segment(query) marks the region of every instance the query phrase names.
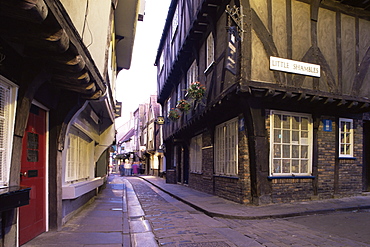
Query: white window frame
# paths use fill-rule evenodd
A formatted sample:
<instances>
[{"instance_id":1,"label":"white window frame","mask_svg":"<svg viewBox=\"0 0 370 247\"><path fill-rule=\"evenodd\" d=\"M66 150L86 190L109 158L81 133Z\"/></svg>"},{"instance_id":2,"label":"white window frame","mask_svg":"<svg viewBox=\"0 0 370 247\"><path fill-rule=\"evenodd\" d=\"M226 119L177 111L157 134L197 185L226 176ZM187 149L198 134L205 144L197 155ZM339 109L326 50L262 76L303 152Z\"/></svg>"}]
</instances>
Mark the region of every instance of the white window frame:
<instances>
[{"instance_id":1,"label":"white window frame","mask_svg":"<svg viewBox=\"0 0 370 247\"><path fill-rule=\"evenodd\" d=\"M214 147L214 151L215 175L236 176L238 173L238 117L237 117L216 126L215 130Z\"/></svg>"},{"instance_id":2,"label":"white window frame","mask_svg":"<svg viewBox=\"0 0 370 247\"><path fill-rule=\"evenodd\" d=\"M312 116L309 114L291 112L287 112L271 110L270 113L270 176L312 176L312 159L313 137ZM289 121L280 120L280 127L275 122L275 118L279 115L281 120L285 118ZM287 167L284 168L284 164L289 164L289 171L284 171ZM294 170L293 162L297 164L298 170ZM302 119L306 121L306 124L302 124ZM298 117L299 121L295 121Z\"/></svg>"},{"instance_id":3,"label":"white window frame","mask_svg":"<svg viewBox=\"0 0 370 247\"><path fill-rule=\"evenodd\" d=\"M78 181L85 180L90 178L90 173L92 165L94 165L94 141L88 137L83 133L81 131L77 131L77 133L68 133L68 143L66 159L65 182L70 183ZM82 139L81 135L85 135L86 137ZM90 139L88 140L84 139Z\"/></svg>"},{"instance_id":4,"label":"white window frame","mask_svg":"<svg viewBox=\"0 0 370 247\"><path fill-rule=\"evenodd\" d=\"M190 142L189 158L190 166L190 172L195 173L202 173L202 134L201 134L192 138Z\"/></svg>"},{"instance_id":5,"label":"white window frame","mask_svg":"<svg viewBox=\"0 0 370 247\"><path fill-rule=\"evenodd\" d=\"M215 54L215 49L213 33L211 32L208 36L206 42L206 71L212 66L215 60L214 58Z\"/></svg>"},{"instance_id":6,"label":"white window frame","mask_svg":"<svg viewBox=\"0 0 370 247\"><path fill-rule=\"evenodd\" d=\"M164 48L161 53L161 55L159 61L159 69L160 73L162 73L164 66Z\"/></svg>"},{"instance_id":7,"label":"white window frame","mask_svg":"<svg viewBox=\"0 0 370 247\"><path fill-rule=\"evenodd\" d=\"M338 150L340 159L341 158L352 158L353 156L354 138L353 119L343 118L339 118L339 146L339 150ZM349 147L347 149L343 149L344 145Z\"/></svg>"},{"instance_id":8,"label":"white window frame","mask_svg":"<svg viewBox=\"0 0 370 247\"><path fill-rule=\"evenodd\" d=\"M187 75L186 88L188 88L190 87L191 83L198 81L198 67L197 62L195 59L189 68L187 72Z\"/></svg>"},{"instance_id":9,"label":"white window frame","mask_svg":"<svg viewBox=\"0 0 370 247\"><path fill-rule=\"evenodd\" d=\"M171 101L171 97L169 97L166 104L167 108L167 114L165 115L168 115L172 107Z\"/></svg>"},{"instance_id":10,"label":"white window frame","mask_svg":"<svg viewBox=\"0 0 370 247\"><path fill-rule=\"evenodd\" d=\"M0 188L9 186L9 177L10 171L12 150L14 130L15 117L16 105L16 101L18 90L18 86L10 81L4 77L0 75L0 87L3 92L0 96L0 122L3 122L0 126L3 129L0 133L2 132L2 135L0 137L0 154L1 152L0 161Z\"/></svg>"}]
</instances>

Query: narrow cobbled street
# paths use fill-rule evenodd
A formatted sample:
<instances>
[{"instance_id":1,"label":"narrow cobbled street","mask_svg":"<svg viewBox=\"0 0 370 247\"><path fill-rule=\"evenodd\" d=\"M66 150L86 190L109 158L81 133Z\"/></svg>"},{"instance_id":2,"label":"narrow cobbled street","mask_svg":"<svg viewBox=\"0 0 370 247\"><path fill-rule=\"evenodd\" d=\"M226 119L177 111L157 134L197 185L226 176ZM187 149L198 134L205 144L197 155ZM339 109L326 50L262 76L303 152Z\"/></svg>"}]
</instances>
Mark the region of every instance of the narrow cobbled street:
<instances>
[{"instance_id":1,"label":"narrow cobbled street","mask_svg":"<svg viewBox=\"0 0 370 247\"><path fill-rule=\"evenodd\" d=\"M195 246L199 247L218 246L317 246L369 246L369 244L356 241L322 231L313 229L300 224L294 223L284 219L263 219L259 220L231 219L217 217L212 218L177 200L161 190L139 178L128 178L134 189L145 213L145 218L152 224L154 234L161 246L169 246L188 247Z\"/></svg>"},{"instance_id":2,"label":"narrow cobbled street","mask_svg":"<svg viewBox=\"0 0 370 247\"><path fill-rule=\"evenodd\" d=\"M230 228L224 223L206 215L183 203L175 199L159 189L145 182L139 178L128 178L134 189L145 213L145 217L152 225L154 233L160 245L165 246L171 246L190 247L194 246L205 247L212 246L216 247L239 246L261 246L257 242Z\"/></svg>"},{"instance_id":3,"label":"narrow cobbled street","mask_svg":"<svg viewBox=\"0 0 370 247\"><path fill-rule=\"evenodd\" d=\"M131 177L127 180L132 184L146 216L145 217L150 223L155 236L161 246L185 247L200 246L198 247L225 246L318 246L370 246L370 244L363 243L328 233L328 232L313 229L306 226L289 221L285 219L264 219L256 220L230 219L218 217L212 218L177 200L161 190L139 178Z\"/></svg>"},{"instance_id":4,"label":"narrow cobbled street","mask_svg":"<svg viewBox=\"0 0 370 247\"><path fill-rule=\"evenodd\" d=\"M181 185L171 185L165 184L163 179L149 176L137 177L132 176L122 177L116 174L111 174L108 179L107 187L89 204L85 206L83 210L70 219L59 231L50 231L42 234L24 245L24 247L83 247L91 246L108 247L155 247L159 246L170 247L246 247L265 246L269 247L314 246L340 246L344 247L359 246L370 246L370 239L367 225L370 219L369 202L369 196L334 201L335 204L343 204L340 209L322 214L313 213L312 208L316 208L317 212L322 212L322 208L328 208L333 206L333 201L315 202L308 204L293 204L286 207L279 205L262 206L258 207L236 204L207 194L201 193ZM287 209L296 211L303 208L311 208L310 214L303 213L295 217L287 217ZM221 207L225 215L209 216L211 211L215 211ZM356 204L358 208L361 202L363 206L361 210L348 210ZM256 215L260 213L259 218L251 219L251 211ZM262 216L271 214L272 211L277 212L272 218ZM236 216L242 209L245 215ZM199 201L197 210L193 207ZM186 204L184 198L188 199Z\"/></svg>"}]
</instances>

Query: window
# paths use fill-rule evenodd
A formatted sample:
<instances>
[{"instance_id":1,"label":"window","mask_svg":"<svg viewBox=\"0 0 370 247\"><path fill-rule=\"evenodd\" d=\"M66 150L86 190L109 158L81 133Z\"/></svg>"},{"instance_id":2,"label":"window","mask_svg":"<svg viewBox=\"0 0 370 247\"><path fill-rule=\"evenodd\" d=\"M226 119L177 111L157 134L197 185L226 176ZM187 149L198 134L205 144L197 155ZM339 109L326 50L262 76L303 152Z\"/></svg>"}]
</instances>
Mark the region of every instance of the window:
<instances>
[{"instance_id":1,"label":"window","mask_svg":"<svg viewBox=\"0 0 370 247\"><path fill-rule=\"evenodd\" d=\"M166 106L167 106L167 115L170 111L171 109L171 98L172 97L168 98Z\"/></svg>"},{"instance_id":2,"label":"window","mask_svg":"<svg viewBox=\"0 0 370 247\"><path fill-rule=\"evenodd\" d=\"M192 64L189 68L187 72L187 75L186 88L189 88L191 84L192 83L198 81L198 68L196 60L194 60Z\"/></svg>"},{"instance_id":3,"label":"window","mask_svg":"<svg viewBox=\"0 0 370 247\"><path fill-rule=\"evenodd\" d=\"M159 65L160 73L163 71L164 63L164 50L163 50L160 57L159 61Z\"/></svg>"},{"instance_id":4,"label":"window","mask_svg":"<svg viewBox=\"0 0 370 247\"><path fill-rule=\"evenodd\" d=\"M176 11L175 9L174 15L172 21L172 41L175 36L176 32L178 28L178 21L179 15L178 6L176 6Z\"/></svg>"},{"instance_id":5,"label":"window","mask_svg":"<svg viewBox=\"0 0 370 247\"><path fill-rule=\"evenodd\" d=\"M207 48L206 53L206 65L207 69L206 70L213 64L214 60L214 40L212 32L211 32L207 38L206 45Z\"/></svg>"},{"instance_id":6,"label":"window","mask_svg":"<svg viewBox=\"0 0 370 247\"><path fill-rule=\"evenodd\" d=\"M339 149L339 157L353 157L353 120L351 119L340 118L339 121Z\"/></svg>"},{"instance_id":7,"label":"window","mask_svg":"<svg viewBox=\"0 0 370 247\"><path fill-rule=\"evenodd\" d=\"M192 138L190 144L190 171L196 173L201 173L202 171L202 135L199 135Z\"/></svg>"},{"instance_id":8,"label":"window","mask_svg":"<svg viewBox=\"0 0 370 247\"><path fill-rule=\"evenodd\" d=\"M14 127L15 112L15 108L17 89L15 85L0 75L0 188L8 186L9 181L10 165L11 161L13 133Z\"/></svg>"},{"instance_id":9,"label":"window","mask_svg":"<svg viewBox=\"0 0 370 247\"><path fill-rule=\"evenodd\" d=\"M304 114L285 112L271 111L270 118L270 176L293 176L297 175L304 176L311 175L312 167L311 155L312 151L312 119L310 115Z\"/></svg>"},{"instance_id":10,"label":"window","mask_svg":"<svg viewBox=\"0 0 370 247\"><path fill-rule=\"evenodd\" d=\"M238 117L228 121L222 124L216 126L215 131L215 175L236 175L238 172L238 158L237 160L238 152Z\"/></svg>"},{"instance_id":11,"label":"window","mask_svg":"<svg viewBox=\"0 0 370 247\"><path fill-rule=\"evenodd\" d=\"M89 178L89 172L91 164L94 164L93 160L93 156L94 146L92 140L88 137L82 132L73 127L68 135L67 163L66 166L66 182L76 181Z\"/></svg>"}]
</instances>

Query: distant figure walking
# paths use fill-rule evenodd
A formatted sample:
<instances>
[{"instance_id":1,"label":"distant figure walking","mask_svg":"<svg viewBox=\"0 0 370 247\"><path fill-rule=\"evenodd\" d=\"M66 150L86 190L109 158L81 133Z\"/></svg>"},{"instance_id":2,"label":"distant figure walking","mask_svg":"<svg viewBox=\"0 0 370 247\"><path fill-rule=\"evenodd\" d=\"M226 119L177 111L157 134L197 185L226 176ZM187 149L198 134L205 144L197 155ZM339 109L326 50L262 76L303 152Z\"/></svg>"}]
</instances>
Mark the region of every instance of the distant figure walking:
<instances>
[{"instance_id":1,"label":"distant figure walking","mask_svg":"<svg viewBox=\"0 0 370 247\"><path fill-rule=\"evenodd\" d=\"M133 175L137 175L138 173L138 162L134 162L132 165Z\"/></svg>"},{"instance_id":2,"label":"distant figure walking","mask_svg":"<svg viewBox=\"0 0 370 247\"><path fill-rule=\"evenodd\" d=\"M124 176L125 174L125 170L124 165L122 162L119 166L119 170L120 176Z\"/></svg>"},{"instance_id":3,"label":"distant figure walking","mask_svg":"<svg viewBox=\"0 0 370 247\"><path fill-rule=\"evenodd\" d=\"M131 176L132 174L132 165L127 158L125 161L124 167L125 169L125 175L127 176Z\"/></svg>"}]
</instances>

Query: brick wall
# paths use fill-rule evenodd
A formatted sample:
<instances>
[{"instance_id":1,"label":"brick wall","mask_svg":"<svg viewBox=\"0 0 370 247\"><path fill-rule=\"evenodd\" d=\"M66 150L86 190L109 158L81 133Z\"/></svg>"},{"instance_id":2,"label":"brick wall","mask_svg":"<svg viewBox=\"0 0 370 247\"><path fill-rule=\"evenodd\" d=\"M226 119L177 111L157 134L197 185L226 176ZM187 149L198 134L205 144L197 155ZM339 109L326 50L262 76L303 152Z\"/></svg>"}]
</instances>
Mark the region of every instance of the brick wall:
<instances>
[{"instance_id":1,"label":"brick wall","mask_svg":"<svg viewBox=\"0 0 370 247\"><path fill-rule=\"evenodd\" d=\"M286 203L298 201L306 201L310 200L313 193L312 179L274 179L271 181L273 190L272 195L272 203Z\"/></svg>"},{"instance_id":2,"label":"brick wall","mask_svg":"<svg viewBox=\"0 0 370 247\"><path fill-rule=\"evenodd\" d=\"M327 116L322 116L320 119L320 123L317 134L318 150L317 184L318 190L318 195L320 199L328 198L332 198L334 194L335 168L335 164L337 156L338 157L337 153L338 137L338 131L337 127L336 118ZM325 119L332 120L332 131L330 132L323 131L323 120Z\"/></svg>"}]
</instances>

